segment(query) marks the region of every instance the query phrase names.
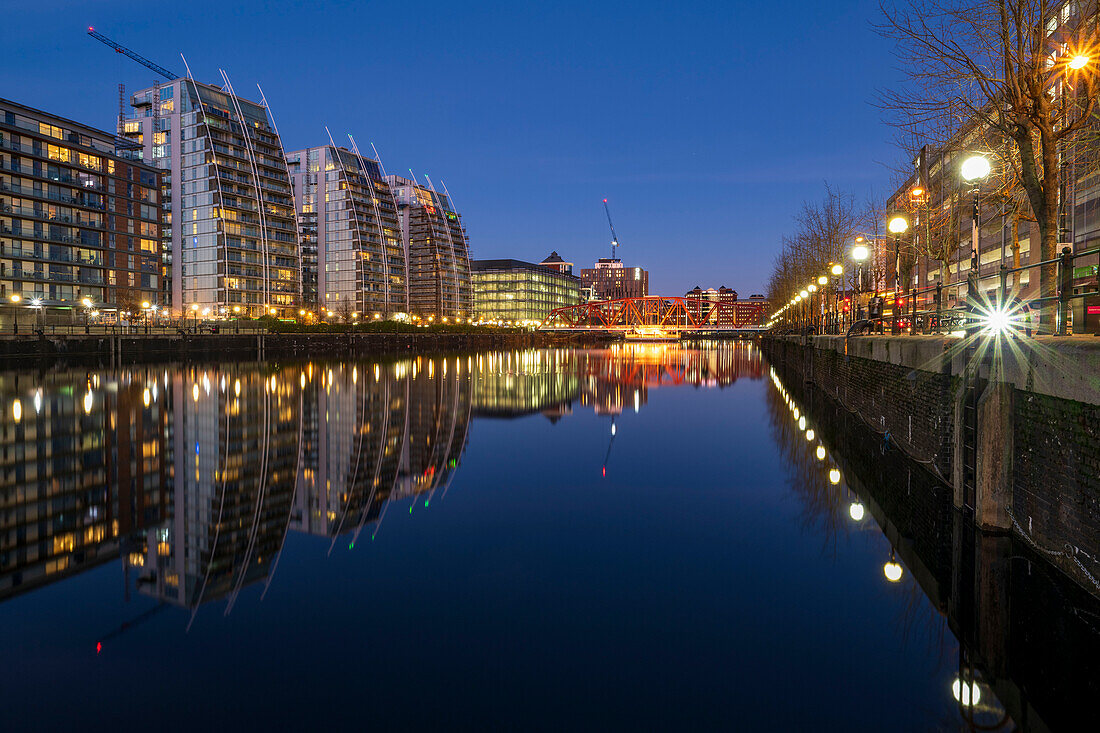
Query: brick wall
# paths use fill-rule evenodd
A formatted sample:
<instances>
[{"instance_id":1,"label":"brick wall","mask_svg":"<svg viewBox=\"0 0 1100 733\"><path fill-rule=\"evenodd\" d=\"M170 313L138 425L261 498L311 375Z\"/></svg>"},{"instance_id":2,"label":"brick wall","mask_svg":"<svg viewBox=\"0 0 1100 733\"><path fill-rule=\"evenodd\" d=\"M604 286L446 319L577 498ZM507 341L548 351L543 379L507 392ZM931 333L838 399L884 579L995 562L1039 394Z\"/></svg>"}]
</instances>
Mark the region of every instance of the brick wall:
<instances>
[{"instance_id":1,"label":"brick wall","mask_svg":"<svg viewBox=\"0 0 1100 733\"><path fill-rule=\"evenodd\" d=\"M804 379L810 380L843 405L857 414L879 434L890 433L890 439L914 459L934 466L941 476L950 477L953 463L954 399L958 381L947 374L925 371L801 345L795 342L768 340L763 348L772 363L781 362L798 370Z\"/></svg>"},{"instance_id":2,"label":"brick wall","mask_svg":"<svg viewBox=\"0 0 1100 733\"><path fill-rule=\"evenodd\" d=\"M1013 403L1014 460L1013 465L1013 515L1041 546L1054 550L1064 550L1067 543L1095 558L1100 558L1100 405L1092 405L1016 390ZM1100 566L1082 556L1081 561L1095 575Z\"/></svg>"}]
</instances>

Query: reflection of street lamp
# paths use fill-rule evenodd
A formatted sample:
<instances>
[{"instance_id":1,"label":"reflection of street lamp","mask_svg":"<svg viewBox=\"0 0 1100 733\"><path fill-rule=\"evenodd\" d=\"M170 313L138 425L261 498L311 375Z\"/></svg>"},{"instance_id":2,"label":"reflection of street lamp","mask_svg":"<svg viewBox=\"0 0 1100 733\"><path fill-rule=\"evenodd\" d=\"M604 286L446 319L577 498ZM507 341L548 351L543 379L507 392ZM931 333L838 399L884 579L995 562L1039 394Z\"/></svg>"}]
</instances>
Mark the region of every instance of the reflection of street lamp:
<instances>
[{"instance_id":1,"label":"reflection of street lamp","mask_svg":"<svg viewBox=\"0 0 1100 733\"><path fill-rule=\"evenodd\" d=\"M38 323L40 330L43 326L42 319L42 299L36 297L31 300L31 307L35 309L36 313L36 320Z\"/></svg>"},{"instance_id":2,"label":"reflection of street lamp","mask_svg":"<svg viewBox=\"0 0 1100 733\"><path fill-rule=\"evenodd\" d=\"M840 470L834 467L829 472L829 480L832 485L836 485L840 483L841 477Z\"/></svg>"},{"instance_id":3,"label":"reflection of street lamp","mask_svg":"<svg viewBox=\"0 0 1100 733\"><path fill-rule=\"evenodd\" d=\"M955 700L965 706L977 705L980 700L980 694L979 685L975 682L964 683L957 677L952 684L952 694Z\"/></svg>"},{"instance_id":4,"label":"reflection of street lamp","mask_svg":"<svg viewBox=\"0 0 1100 733\"><path fill-rule=\"evenodd\" d=\"M903 572L901 565L896 562L894 550L891 550L890 560L884 564L883 569L884 575L888 581L896 583L901 579Z\"/></svg>"},{"instance_id":5,"label":"reflection of street lamp","mask_svg":"<svg viewBox=\"0 0 1100 733\"><path fill-rule=\"evenodd\" d=\"M849 511L850 518L854 521L858 522L862 520L865 514L865 510L863 505L857 501L850 504Z\"/></svg>"}]
</instances>

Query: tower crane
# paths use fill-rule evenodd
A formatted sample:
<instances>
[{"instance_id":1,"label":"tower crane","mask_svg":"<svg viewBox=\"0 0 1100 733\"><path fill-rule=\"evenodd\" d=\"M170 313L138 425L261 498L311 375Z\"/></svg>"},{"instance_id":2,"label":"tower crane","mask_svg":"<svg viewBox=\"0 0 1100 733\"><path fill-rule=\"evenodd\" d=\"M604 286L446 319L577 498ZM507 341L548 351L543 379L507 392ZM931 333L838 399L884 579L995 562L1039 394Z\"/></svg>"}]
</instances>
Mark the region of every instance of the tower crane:
<instances>
[{"instance_id":1,"label":"tower crane","mask_svg":"<svg viewBox=\"0 0 1100 733\"><path fill-rule=\"evenodd\" d=\"M156 64L126 47L113 41L94 30L93 26L88 26L88 35L112 48L117 52L126 56L150 69L167 81L171 81L180 78L178 75Z\"/></svg>"},{"instance_id":2,"label":"tower crane","mask_svg":"<svg viewBox=\"0 0 1100 733\"><path fill-rule=\"evenodd\" d=\"M608 199L604 197L603 203L612 237L611 244L611 259L615 260L615 253L616 249L619 245L610 215L608 205Z\"/></svg>"}]
</instances>

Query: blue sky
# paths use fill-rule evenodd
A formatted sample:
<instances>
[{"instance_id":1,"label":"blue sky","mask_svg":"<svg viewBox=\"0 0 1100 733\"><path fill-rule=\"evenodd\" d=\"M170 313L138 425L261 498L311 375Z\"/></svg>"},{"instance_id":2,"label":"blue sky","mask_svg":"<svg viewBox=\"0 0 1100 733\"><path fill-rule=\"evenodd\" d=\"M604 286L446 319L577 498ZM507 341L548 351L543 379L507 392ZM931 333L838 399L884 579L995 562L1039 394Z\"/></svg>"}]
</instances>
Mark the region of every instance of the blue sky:
<instances>
[{"instance_id":1,"label":"blue sky","mask_svg":"<svg viewBox=\"0 0 1100 733\"><path fill-rule=\"evenodd\" d=\"M610 237L600 201L609 198L625 264L649 268L651 293L679 294L694 286L728 285L745 295L762 289L780 239L805 198L819 197L825 180L864 199L884 192L890 177L884 166L898 157L872 97L896 75L889 45L870 28L878 7L875 0L699 3L532 3L256 2L196 1L173 3L40 0L8 6L0 30L0 95L96 126L113 128L120 80L131 90L152 84L153 73L85 36L88 25L170 69L182 72L181 51L199 80L215 83L224 67L240 94L262 84L288 150L322 143L327 124L335 137L375 142L388 170L409 169L446 181L468 227L473 257L539 260L553 249L580 266L606 255Z\"/></svg>"}]
</instances>

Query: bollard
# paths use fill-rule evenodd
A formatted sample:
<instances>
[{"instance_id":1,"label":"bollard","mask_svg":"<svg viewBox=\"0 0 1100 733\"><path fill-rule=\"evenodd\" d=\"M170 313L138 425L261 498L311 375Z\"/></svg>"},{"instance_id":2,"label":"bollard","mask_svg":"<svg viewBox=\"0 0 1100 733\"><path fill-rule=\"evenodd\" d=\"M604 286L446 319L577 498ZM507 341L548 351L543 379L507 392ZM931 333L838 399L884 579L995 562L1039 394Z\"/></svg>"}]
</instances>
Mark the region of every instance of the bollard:
<instances>
[{"instance_id":1,"label":"bollard","mask_svg":"<svg viewBox=\"0 0 1100 733\"><path fill-rule=\"evenodd\" d=\"M1063 247L1058 262L1058 297L1056 335L1067 335L1068 305L1072 288L1072 251L1070 247Z\"/></svg>"}]
</instances>

